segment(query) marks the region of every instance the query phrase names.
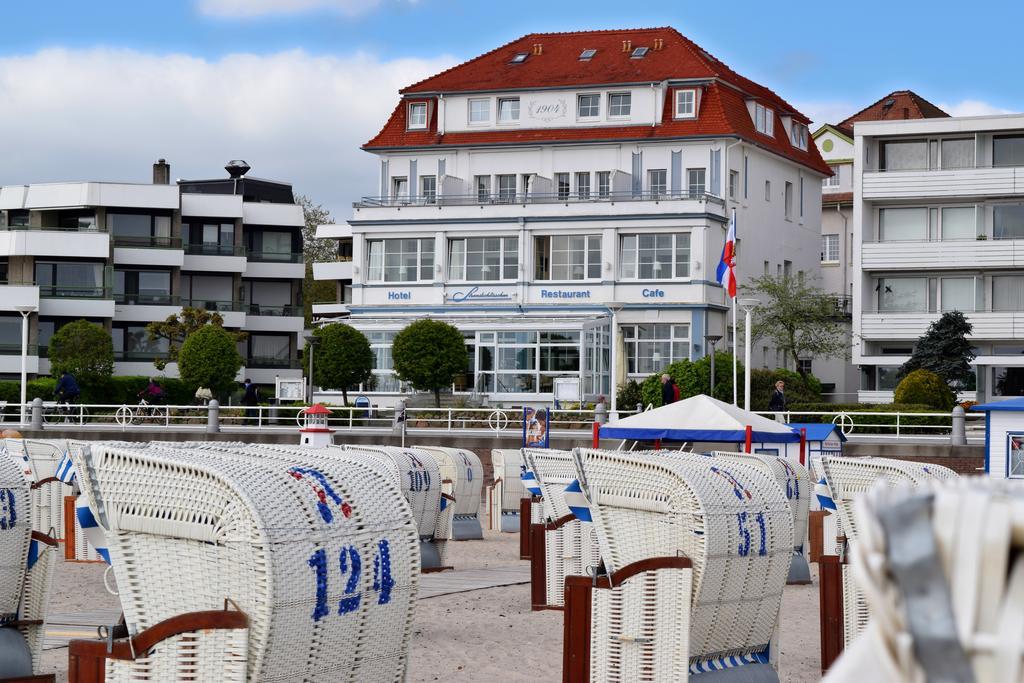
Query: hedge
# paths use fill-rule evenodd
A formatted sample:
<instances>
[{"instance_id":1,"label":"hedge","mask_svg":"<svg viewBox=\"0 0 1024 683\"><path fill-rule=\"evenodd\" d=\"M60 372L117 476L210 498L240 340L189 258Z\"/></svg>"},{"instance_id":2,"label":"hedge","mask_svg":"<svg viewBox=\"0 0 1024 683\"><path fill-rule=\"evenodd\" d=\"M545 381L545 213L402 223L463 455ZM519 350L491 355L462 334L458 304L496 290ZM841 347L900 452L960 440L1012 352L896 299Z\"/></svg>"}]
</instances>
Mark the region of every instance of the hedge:
<instances>
[{"instance_id":1,"label":"hedge","mask_svg":"<svg viewBox=\"0 0 1024 683\"><path fill-rule=\"evenodd\" d=\"M92 404L117 404L136 405L140 400L138 394L147 387L150 378L145 376L117 376L93 383L81 385L81 403ZM195 389L185 385L180 379L159 377L157 381L167 393L167 402L172 405L189 405L195 402L194 395ZM27 397L30 402L38 397L46 401L54 400L56 380L52 378L40 378L27 382ZM20 402L20 382L15 380L0 380L0 401L15 403Z\"/></svg>"}]
</instances>

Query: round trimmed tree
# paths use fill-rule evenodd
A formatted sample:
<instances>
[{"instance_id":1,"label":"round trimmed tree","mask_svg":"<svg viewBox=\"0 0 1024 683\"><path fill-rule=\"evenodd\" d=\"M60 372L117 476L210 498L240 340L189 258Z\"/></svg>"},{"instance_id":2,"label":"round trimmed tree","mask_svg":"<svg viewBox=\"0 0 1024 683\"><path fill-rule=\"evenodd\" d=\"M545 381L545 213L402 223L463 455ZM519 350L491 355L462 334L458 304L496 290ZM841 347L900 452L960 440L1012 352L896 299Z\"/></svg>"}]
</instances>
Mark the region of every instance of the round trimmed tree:
<instances>
[{"instance_id":1,"label":"round trimmed tree","mask_svg":"<svg viewBox=\"0 0 1024 683\"><path fill-rule=\"evenodd\" d=\"M74 375L81 385L94 385L105 382L112 376L114 368L114 355L111 334L101 326L83 319L79 319L63 326L52 336L48 349L52 375L59 376L64 370Z\"/></svg>"},{"instance_id":2,"label":"round trimmed tree","mask_svg":"<svg viewBox=\"0 0 1024 683\"><path fill-rule=\"evenodd\" d=\"M374 358L370 345L365 335L351 326L341 323L335 323L315 329L312 333L317 342L314 354L313 380L318 387L342 390L344 404L348 405L347 393L348 389L371 380ZM310 353L310 347L307 343L306 353Z\"/></svg>"},{"instance_id":3,"label":"round trimmed tree","mask_svg":"<svg viewBox=\"0 0 1024 683\"><path fill-rule=\"evenodd\" d=\"M179 372L181 379L193 388L206 387L216 395L222 395L230 391L236 383L236 377L244 362L237 348L235 337L221 327L214 325L208 325L193 332L186 337L178 354Z\"/></svg>"},{"instance_id":4,"label":"round trimmed tree","mask_svg":"<svg viewBox=\"0 0 1024 683\"><path fill-rule=\"evenodd\" d=\"M907 374L899 383L894 392L894 402L898 404L915 404L926 405L937 410L948 411L952 409L955 403L955 394L945 380L936 373L926 369L918 369Z\"/></svg>"},{"instance_id":5,"label":"round trimmed tree","mask_svg":"<svg viewBox=\"0 0 1024 683\"><path fill-rule=\"evenodd\" d=\"M440 321L425 319L410 324L396 335L392 347L392 356L395 370L399 379L409 383L417 390L434 392L436 406L440 407L440 390L450 387L456 377L465 372L468 362L468 356L463 334L453 326Z\"/></svg>"}]
</instances>

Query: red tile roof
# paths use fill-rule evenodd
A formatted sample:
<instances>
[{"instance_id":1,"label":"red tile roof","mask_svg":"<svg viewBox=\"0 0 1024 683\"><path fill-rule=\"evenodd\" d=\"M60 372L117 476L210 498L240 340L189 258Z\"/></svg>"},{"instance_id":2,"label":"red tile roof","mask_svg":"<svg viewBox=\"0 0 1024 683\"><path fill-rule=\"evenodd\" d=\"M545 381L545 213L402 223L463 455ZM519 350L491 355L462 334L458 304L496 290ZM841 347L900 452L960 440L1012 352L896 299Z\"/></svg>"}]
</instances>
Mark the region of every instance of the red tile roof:
<instances>
[{"instance_id":1,"label":"red tile roof","mask_svg":"<svg viewBox=\"0 0 1024 683\"><path fill-rule=\"evenodd\" d=\"M901 120L950 117L950 115L911 90L894 91L834 126L852 138L853 134L854 123L864 121Z\"/></svg>"},{"instance_id":2,"label":"red tile roof","mask_svg":"<svg viewBox=\"0 0 1024 683\"><path fill-rule=\"evenodd\" d=\"M853 200L853 192L822 192L822 204L831 206L837 204L852 204Z\"/></svg>"},{"instance_id":3,"label":"red tile roof","mask_svg":"<svg viewBox=\"0 0 1024 683\"><path fill-rule=\"evenodd\" d=\"M792 146L778 115L789 115L805 125L809 120L771 90L741 76L672 28L540 34L529 34L478 57L401 90L405 96L381 131L363 147L367 149L445 145L513 144L538 142L672 139L693 136L737 136L829 176L831 172L812 142L806 152ZM698 86L702 91L698 119L674 120L672 92L666 97L662 119L657 126L644 125L547 129L461 131L438 135L435 107L431 105L427 129L413 132L406 129L407 103L418 101L435 102L434 94L441 93L657 82L685 79L705 81ZM747 105L747 99L759 100L775 111L774 138L756 132ZM634 60L622 47L626 40L631 48L649 47L646 57ZM585 48L598 50L590 61L581 61L578 57ZM518 53L529 54L524 62L512 65L511 60Z\"/></svg>"}]
</instances>

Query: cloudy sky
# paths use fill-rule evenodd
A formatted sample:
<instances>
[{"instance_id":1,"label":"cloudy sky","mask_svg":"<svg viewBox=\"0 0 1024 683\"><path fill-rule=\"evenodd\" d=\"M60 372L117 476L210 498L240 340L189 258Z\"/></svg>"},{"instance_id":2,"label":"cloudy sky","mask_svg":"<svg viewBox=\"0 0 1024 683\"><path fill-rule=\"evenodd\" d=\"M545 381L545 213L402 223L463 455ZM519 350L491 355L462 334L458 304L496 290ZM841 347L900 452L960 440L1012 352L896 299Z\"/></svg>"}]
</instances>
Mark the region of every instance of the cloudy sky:
<instances>
[{"instance_id":1,"label":"cloudy sky","mask_svg":"<svg viewBox=\"0 0 1024 683\"><path fill-rule=\"evenodd\" d=\"M1021 3L978 1L971 4L973 17L986 17L983 30L962 31L963 5L870 0L836 5L735 1L716 4L686 0L649 0L644 3L521 0L509 5L452 0L52 0L5 3L0 58L0 184L86 179L148 181L153 160L167 157L174 178L218 177L227 159L246 158L256 176L287 180L344 219L353 198L373 193L376 176L373 158L358 148L380 128L396 103L398 88L529 32L672 25L743 74L774 89L817 122L837 121L894 89L912 89L955 115L1024 111L1018 29L1024 17Z\"/></svg>"}]
</instances>

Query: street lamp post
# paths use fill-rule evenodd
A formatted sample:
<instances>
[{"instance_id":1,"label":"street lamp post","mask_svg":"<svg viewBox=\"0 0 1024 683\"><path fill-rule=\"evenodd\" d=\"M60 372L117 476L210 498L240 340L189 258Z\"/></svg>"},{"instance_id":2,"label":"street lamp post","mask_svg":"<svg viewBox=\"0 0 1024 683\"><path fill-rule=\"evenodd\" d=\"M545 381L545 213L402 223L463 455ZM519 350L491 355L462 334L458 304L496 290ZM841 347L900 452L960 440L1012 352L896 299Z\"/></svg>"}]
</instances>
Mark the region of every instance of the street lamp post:
<instances>
[{"instance_id":1,"label":"street lamp post","mask_svg":"<svg viewBox=\"0 0 1024 683\"><path fill-rule=\"evenodd\" d=\"M715 347L718 341L722 339L722 335L705 335L705 347L710 349L710 378L709 395L714 398L715 374Z\"/></svg>"},{"instance_id":2,"label":"street lamp post","mask_svg":"<svg viewBox=\"0 0 1024 683\"><path fill-rule=\"evenodd\" d=\"M310 335L306 337L309 356L308 373L308 402L311 406L313 403L314 392L313 369L313 364L314 348L321 341L317 337Z\"/></svg>"},{"instance_id":3,"label":"street lamp post","mask_svg":"<svg viewBox=\"0 0 1024 683\"><path fill-rule=\"evenodd\" d=\"M607 308L610 313L610 323L611 327L610 342L611 346L610 351L610 380L609 384L610 392L610 403L609 420L614 421L618 419L617 404L617 388L616 384L618 369L618 363L624 359L618 359L618 328L617 313L622 307L622 303L612 302L607 304Z\"/></svg>"},{"instance_id":4,"label":"street lamp post","mask_svg":"<svg viewBox=\"0 0 1024 683\"><path fill-rule=\"evenodd\" d=\"M756 299L748 298L738 300L739 307L742 308L745 314L745 341L744 360L745 364L744 381L744 409L750 411L751 359L751 315L753 310L757 308L760 302Z\"/></svg>"},{"instance_id":5,"label":"street lamp post","mask_svg":"<svg viewBox=\"0 0 1024 683\"><path fill-rule=\"evenodd\" d=\"M18 305L14 307L22 316L21 374L20 375L21 386L20 393L20 423L23 427L27 424L26 417L27 387L27 367L28 345L28 319L31 314L37 310L37 306L31 305Z\"/></svg>"}]
</instances>

